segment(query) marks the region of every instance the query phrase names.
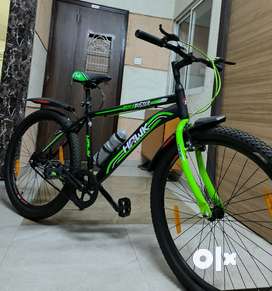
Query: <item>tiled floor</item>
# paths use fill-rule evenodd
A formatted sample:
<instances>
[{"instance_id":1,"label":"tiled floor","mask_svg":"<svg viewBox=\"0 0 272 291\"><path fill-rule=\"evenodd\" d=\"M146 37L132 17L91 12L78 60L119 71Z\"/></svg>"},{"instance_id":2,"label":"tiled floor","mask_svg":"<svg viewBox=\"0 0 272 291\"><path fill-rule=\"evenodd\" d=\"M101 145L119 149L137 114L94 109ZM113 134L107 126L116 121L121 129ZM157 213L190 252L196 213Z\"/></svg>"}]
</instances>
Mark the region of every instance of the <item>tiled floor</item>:
<instances>
[{"instance_id":1,"label":"tiled floor","mask_svg":"<svg viewBox=\"0 0 272 291\"><path fill-rule=\"evenodd\" d=\"M149 223L141 224L132 224L141 216L143 222L150 222L149 209L149 193L150 179L148 174L141 175L137 169L133 177L125 177L123 186L115 185L114 178L107 186L119 197L126 196L137 199L138 208L129 220L122 220L109 209L104 211L101 217L101 208L108 207L103 199L98 200L97 205L82 212L78 211L71 205L54 217L43 224L37 224L23 219L12 211L9 207L2 182L1 183L0 226L0 273L1 291L15 291L19 290L36 291L76 290L131 291L166 291L182 290L180 286L166 264L157 243L152 227ZM126 191L128 184L133 186L128 194ZM122 169L117 175L122 175L128 169ZM130 184L130 179L134 179L134 184Z\"/></svg>"},{"instance_id":2,"label":"tiled floor","mask_svg":"<svg viewBox=\"0 0 272 291\"><path fill-rule=\"evenodd\" d=\"M151 223L149 203L151 178L150 174L129 166L123 166L106 181L105 186L115 199L122 197L130 197L132 204L132 213L130 217L124 219L117 216L101 195L95 205L83 211L78 211L71 202L55 216L39 224L23 219L11 210L5 194L5 190L2 182L0 182L1 197L0 206L0 291L44 291L80 290L123 291L171 291L184 290L177 281L167 265L158 246ZM203 223L187 222L181 217L183 232L182 240L176 240L177 247L182 246L187 240L192 242L183 249L183 255L190 254L199 247L199 241L193 238L194 234L203 227ZM262 282L263 278L256 271L256 267L249 255L236 245L236 249L246 264L246 269L239 263L239 273L234 265L229 268L229 276L236 282L241 282L239 275L241 270L245 275L247 269L257 276L254 280ZM215 243L210 239L214 236L216 244L223 245L220 227L208 228L206 224L200 236L204 239L200 247L210 249ZM252 232L238 228L240 237L250 237L251 243L258 242L264 249L269 250L271 246L259 239ZM190 201L182 203L182 215L199 212ZM268 276L272 276L263 266L264 264L272 269L271 257L264 253L259 256L263 264L261 268ZM167 191L186 196L186 192L178 192L177 186L171 182L167 182ZM237 233L225 225L225 229L231 238L236 238ZM221 287L223 272L216 274L217 285ZM211 282L213 274L212 270L206 276ZM168 201L169 205L175 206L175 199ZM233 246L225 249L230 254L233 250ZM171 227L171 233L177 230ZM189 229L194 225L194 231ZM173 207L170 206L171 216Z\"/></svg>"}]
</instances>

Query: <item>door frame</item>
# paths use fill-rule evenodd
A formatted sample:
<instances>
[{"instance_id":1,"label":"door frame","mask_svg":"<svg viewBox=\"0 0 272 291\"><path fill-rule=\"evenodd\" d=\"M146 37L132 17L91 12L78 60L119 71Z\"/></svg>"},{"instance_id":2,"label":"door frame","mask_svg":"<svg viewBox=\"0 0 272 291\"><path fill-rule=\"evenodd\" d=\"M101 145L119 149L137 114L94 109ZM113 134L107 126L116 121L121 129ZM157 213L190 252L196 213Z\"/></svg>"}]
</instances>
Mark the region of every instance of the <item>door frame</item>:
<instances>
[{"instance_id":1,"label":"door frame","mask_svg":"<svg viewBox=\"0 0 272 291\"><path fill-rule=\"evenodd\" d=\"M43 96L45 95L47 78L50 62L52 51L54 35L54 30L56 15L56 2L63 2L85 7L95 9L94 6L99 6L99 10L107 11L110 12L123 15L125 16L125 38L122 43L121 47L120 58L119 75L117 83L117 96L115 96L118 101L116 105L120 105L121 97L122 86L125 61L125 56L127 40L128 25L128 21L129 11L121 9L102 5L83 1L75 0L53 0L52 7L51 18L49 38L48 50L47 54L45 74L43 86ZM118 116L114 118L114 131L118 130L117 129L118 123Z\"/></svg>"}]
</instances>

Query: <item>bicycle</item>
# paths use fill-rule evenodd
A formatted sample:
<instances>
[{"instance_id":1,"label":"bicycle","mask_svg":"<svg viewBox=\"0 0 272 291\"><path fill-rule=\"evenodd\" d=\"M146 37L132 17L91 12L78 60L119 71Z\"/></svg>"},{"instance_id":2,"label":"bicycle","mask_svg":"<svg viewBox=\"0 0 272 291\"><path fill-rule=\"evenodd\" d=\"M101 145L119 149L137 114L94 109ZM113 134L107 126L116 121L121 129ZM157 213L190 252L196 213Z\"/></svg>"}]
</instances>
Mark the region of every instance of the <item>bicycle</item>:
<instances>
[{"instance_id":1,"label":"bicycle","mask_svg":"<svg viewBox=\"0 0 272 291\"><path fill-rule=\"evenodd\" d=\"M93 111L92 104L91 90L99 88L99 84L111 80L108 76L75 71L73 75L73 80L83 85L85 90L85 100L82 104L85 109L85 115L75 121L67 115L75 110L69 105L48 98L35 98L28 100L41 105L40 109L26 117L15 129L6 154L4 172L6 189L11 202L21 216L36 221L50 217L60 211L70 199L80 210L95 204L99 191L122 218L128 216L131 210L130 199L121 197L116 203L102 184L141 142L154 130L167 122L176 118L180 119L175 133L162 145L155 157L156 162L151 187L151 214L155 232L165 259L181 284L189 290L229 290L238 289L271 290L272 274L271 222L272 206L270 193L272 172L272 149L265 143L247 133L219 125L226 120L224 116L213 116L199 119L191 125L184 89L180 79L180 69L193 63L199 62L213 69L215 74L216 90L214 97L218 94L219 72L225 64L235 64L220 58L213 59L197 57L192 53L188 53L182 45L177 35L166 33L160 25L160 31L164 35L161 39L140 30L135 31L136 37L163 48L170 49L182 58L171 63L175 81L175 93L170 95ZM104 147L104 158L96 167L92 147L93 138L91 134L92 120L101 116L108 116L160 106L173 104L162 109L149 118L127 139L115 137L117 144L110 152ZM87 168L82 168L78 132L86 126L86 152ZM169 181L169 174L173 166L179 159L182 175L177 181ZM39 142L41 135L49 128L53 129L46 143ZM216 162L214 169L207 166L205 159L212 153ZM190 156L195 153L195 160Z\"/></svg>"}]
</instances>

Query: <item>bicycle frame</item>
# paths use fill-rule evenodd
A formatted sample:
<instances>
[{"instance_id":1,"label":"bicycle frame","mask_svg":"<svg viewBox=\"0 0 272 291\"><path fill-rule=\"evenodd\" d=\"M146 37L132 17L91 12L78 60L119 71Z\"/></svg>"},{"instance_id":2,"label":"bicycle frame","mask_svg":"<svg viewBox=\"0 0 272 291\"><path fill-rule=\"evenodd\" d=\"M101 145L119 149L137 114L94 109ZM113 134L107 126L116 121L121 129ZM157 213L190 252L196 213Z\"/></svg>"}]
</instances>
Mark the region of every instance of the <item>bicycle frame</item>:
<instances>
[{"instance_id":1,"label":"bicycle frame","mask_svg":"<svg viewBox=\"0 0 272 291\"><path fill-rule=\"evenodd\" d=\"M86 88L85 104L85 115L77 121L73 123L70 130L77 132L86 124L86 153L88 170L92 170L93 165L92 139L89 125L92 125L92 119L101 116L112 116L127 112L144 110L153 107L170 104L175 104L163 109L152 116L141 125L136 130L122 145L122 146L112 153L101 166L96 176L98 183L103 182L129 155L153 130L170 120L177 118L181 119L176 130L176 142L182 171L193 194L200 210L203 216L212 217L212 211L207 200L222 208L223 205L206 170L205 164L203 160L201 149L195 149L197 164L200 176L206 189L207 195L203 194L196 181L194 175L187 157L187 151L188 145L185 144L184 137L184 133L189 127L189 116L184 89L180 81L180 69L193 63L190 58L183 56L184 58L180 61L172 61L172 68L175 81L175 94L170 95L117 106L96 111L92 111L90 88ZM55 137L53 141L46 147L46 149L59 138Z\"/></svg>"},{"instance_id":2,"label":"bicycle frame","mask_svg":"<svg viewBox=\"0 0 272 291\"><path fill-rule=\"evenodd\" d=\"M86 125L86 153L88 169L91 170L93 166L92 137L90 131L90 122L95 118L117 115L121 113L144 110L150 108L170 104L174 104L154 114L139 126L122 145L122 146L112 153L101 166L96 176L98 183L103 182L133 151L150 133L160 126L173 119L180 118L180 121L177 127L176 134L176 139L182 170L195 198L201 212L203 216L211 217L212 214L210 206L198 185L195 179L187 157L187 151L184 139L184 132L189 125L189 117L182 118L182 114L179 109L178 103L179 99L176 93L172 95L164 96L132 103L117 106L96 111L91 111L90 103L86 105L86 114L71 125L69 131L79 132L84 125ZM222 207L221 202L206 170L203 159L202 154L200 150L196 150L196 157L200 175L207 191L209 198L217 205ZM61 138L63 134L57 134L51 142L42 150L45 151Z\"/></svg>"}]
</instances>

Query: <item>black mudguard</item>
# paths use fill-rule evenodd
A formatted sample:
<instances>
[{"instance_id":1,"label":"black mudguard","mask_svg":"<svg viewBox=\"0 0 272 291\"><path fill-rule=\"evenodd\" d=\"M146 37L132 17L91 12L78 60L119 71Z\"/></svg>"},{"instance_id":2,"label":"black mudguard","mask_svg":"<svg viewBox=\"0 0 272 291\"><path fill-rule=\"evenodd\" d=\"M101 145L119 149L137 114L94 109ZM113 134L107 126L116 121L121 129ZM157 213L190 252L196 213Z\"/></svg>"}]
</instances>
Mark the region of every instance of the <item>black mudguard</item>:
<instances>
[{"instance_id":1,"label":"black mudguard","mask_svg":"<svg viewBox=\"0 0 272 291\"><path fill-rule=\"evenodd\" d=\"M190 127L188 131L189 135L194 133L198 131L202 131L211 128L215 127L226 120L226 117L222 115L223 116L214 116L202 118L197 119L193 125L194 126ZM156 167L157 164L160 160L162 156L166 153L169 148L173 146L176 142L176 138L175 134L172 134L164 143L156 153L149 165L148 168L149 171L153 171Z\"/></svg>"},{"instance_id":2,"label":"black mudguard","mask_svg":"<svg viewBox=\"0 0 272 291\"><path fill-rule=\"evenodd\" d=\"M34 103L37 104L44 106L42 107L51 107L63 109L66 111L73 112L75 112L75 108L70 105L67 104L59 101L48 98L30 98L26 100Z\"/></svg>"}]
</instances>

